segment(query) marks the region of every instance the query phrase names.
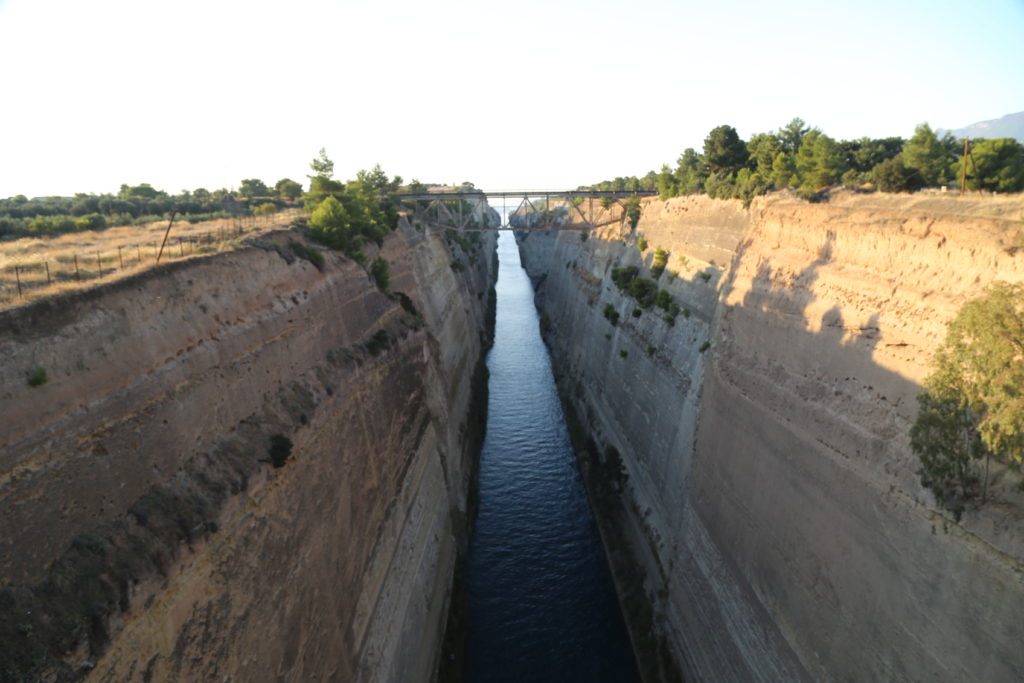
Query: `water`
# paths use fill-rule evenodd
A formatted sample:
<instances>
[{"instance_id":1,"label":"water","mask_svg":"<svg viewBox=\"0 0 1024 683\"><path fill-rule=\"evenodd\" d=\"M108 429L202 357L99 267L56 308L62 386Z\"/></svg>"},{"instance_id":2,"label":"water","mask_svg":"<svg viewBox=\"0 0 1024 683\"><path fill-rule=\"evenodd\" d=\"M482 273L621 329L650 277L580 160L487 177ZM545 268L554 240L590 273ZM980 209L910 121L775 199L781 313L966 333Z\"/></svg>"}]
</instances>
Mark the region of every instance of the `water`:
<instances>
[{"instance_id":1,"label":"water","mask_svg":"<svg viewBox=\"0 0 1024 683\"><path fill-rule=\"evenodd\" d=\"M511 234L502 232L498 245L500 266L497 284L496 340L487 360L490 373L488 425L480 459L478 513L467 558L466 579L470 605L470 620L467 638L466 680L472 682L631 682L639 679L610 576L578 471L551 373L548 353L541 339L531 285L520 264L517 247Z\"/></svg>"}]
</instances>

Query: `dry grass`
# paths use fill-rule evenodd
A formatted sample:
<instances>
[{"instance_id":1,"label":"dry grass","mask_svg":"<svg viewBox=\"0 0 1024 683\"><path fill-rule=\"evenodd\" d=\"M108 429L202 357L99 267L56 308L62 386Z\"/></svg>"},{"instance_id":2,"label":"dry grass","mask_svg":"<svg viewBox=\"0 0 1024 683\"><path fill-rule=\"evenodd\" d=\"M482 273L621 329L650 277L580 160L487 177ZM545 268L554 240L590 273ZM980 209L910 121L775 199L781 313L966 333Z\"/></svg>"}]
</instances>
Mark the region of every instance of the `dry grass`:
<instances>
[{"instance_id":1,"label":"dry grass","mask_svg":"<svg viewBox=\"0 0 1024 683\"><path fill-rule=\"evenodd\" d=\"M16 306L67 291L83 289L138 273L155 265L158 251L167 227L166 220L145 225L116 227L105 230L72 233L52 238L26 238L0 244L0 310ZM192 224L175 220L160 260L164 262L198 257L207 254L236 248L244 238L262 232L287 226L302 214L301 209L289 209L265 216L220 219Z\"/></svg>"}]
</instances>

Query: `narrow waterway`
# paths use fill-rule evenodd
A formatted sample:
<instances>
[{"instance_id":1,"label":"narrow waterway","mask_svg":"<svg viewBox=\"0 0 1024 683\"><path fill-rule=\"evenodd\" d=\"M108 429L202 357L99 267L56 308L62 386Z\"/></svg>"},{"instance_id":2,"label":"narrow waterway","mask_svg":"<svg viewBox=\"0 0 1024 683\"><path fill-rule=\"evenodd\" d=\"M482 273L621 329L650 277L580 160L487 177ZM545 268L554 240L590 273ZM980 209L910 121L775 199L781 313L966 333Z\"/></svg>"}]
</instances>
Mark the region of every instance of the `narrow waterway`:
<instances>
[{"instance_id":1,"label":"narrow waterway","mask_svg":"<svg viewBox=\"0 0 1024 683\"><path fill-rule=\"evenodd\" d=\"M480 458L478 514L471 539L465 570L470 609L465 678L471 682L637 682L636 667L599 538L578 473L550 367L548 352L542 341L530 282L520 263L517 246L511 233L501 233L498 244L499 264L495 342L487 360L490 375L487 431Z\"/></svg>"}]
</instances>

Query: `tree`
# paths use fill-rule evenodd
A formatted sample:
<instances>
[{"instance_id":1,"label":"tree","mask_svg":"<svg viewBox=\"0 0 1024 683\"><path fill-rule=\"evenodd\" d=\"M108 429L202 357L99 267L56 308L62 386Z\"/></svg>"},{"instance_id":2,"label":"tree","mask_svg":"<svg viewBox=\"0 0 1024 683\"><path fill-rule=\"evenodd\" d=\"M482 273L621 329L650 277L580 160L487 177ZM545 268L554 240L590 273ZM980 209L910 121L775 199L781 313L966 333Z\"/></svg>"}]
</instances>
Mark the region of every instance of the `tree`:
<instances>
[{"instance_id":1,"label":"tree","mask_svg":"<svg viewBox=\"0 0 1024 683\"><path fill-rule=\"evenodd\" d=\"M1024 190L1024 145L1011 138L977 140L971 152L974 164L968 161L968 188L989 190L995 192L1018 192Z\"/></svg>"},{"instance_id":2,"label":"tree","mask_svg":"<svg viewBox=\"0 0 1024 683\"><path fill-rule=\"evenodd\" d=\"M667 164L663 164L660 171L656 177L656 187L662 200L666 200L679 194L679 186L675 176Z\"/></svg>"},{"instance_id":3,"label":"tree","mask_svg":"<svg viewBox=\"0 0 1024 683\"><path fill-rule=\"evenodd\" d=\"M752 137L747 144L753 171L757 172L762 178L771 178L774 160L782 150L782 146L777 135L770 133L761 133Z\"/></svg>"},{"instance_id":4,"label":"tree","mask_svg":"<svg viewBox=\"0 0 1024 683\"><path fill-rule=\"evenodd\" d=\"M713 129L705 139L703 150L704 161L710 173L734 173L747 164L749 156L746 144L741 140L733 126L723 125Z\"/></svg>"},{"instance_id":5,"label":"tree","mask_svg":"<svg viewBox=\"0 0 1024 683\"><path fill-rule=\"evenodd\" d=\"M243 179L240 184L239 193L248 199L259 196L262 197L270 195L270 191L262 180L252 178L248 179Z\"/></svg>"},{"instance_id":6,"label":"tree","mask_svg":"<svg viewBox=\"0 0 1024 683\"><path fill-rule=\"evenodd\" d=\"M302 193L302 185L299 183L288 178L282 178L274 186L278 196L294 201L300 197Z\"/></svg>"},{"instance_id":7,"label":"tree","mask_svg":"<svg viewBox=\"0 0 1024 683\"><path fill-rule=\"evenodd\" d=\"M806 134L796 156L796 167L802 189L813 190L836 183L840 178L845 169L843 154L837 142L817 129L813 129Z\"/></svg>"},{"instance_id":8,"label":"tree","mask_svg":"<svg viewBox=\"0 0 1024 683\"><path fill-rule=\"evenodd\" d=\"M325 148L321 148L316 158L311 162L310 167L314 174L313 176L308 176L311 180L314 178L320 178L329 179L333 177L334 169L334 163L327 156Z\"/></svg>"},{"instance_id":9,"label":"tree","mask_svg":"<svg viewBox=\"0 0 1024 683\"><path fill-rule=\"evenodd\" d=\"M985 296L964 305L956 318L949 326L945 343L936 357L937 364L942 372L960 377L963 395L980 417L979 428L983 439L992 452L1006 457L1019 464L1024 456L1024 283L1010 284L997 281L988 291Z\"/></svg>"},{"instance_id":10,"label":"tree","mask_svg":"<svg viewBox=\"0 0 1024 683\"><path fill-rule=\"evenodd\" d=\"M871 175L878 189L884 192L912 192L920 189L923 185L920 174L904 165L902 155L897 156L881 162L872 169Z\"/></svg>"},{"instance_id":11,"label":"tree","mask_svg":"<svg viewBox=\"0 0 1024 683\"><path fill-rule=\"evenodd\" d=\"M977 430L977 418L954 389L939 382L934 382L918 396L919 412L910 434L912 448L921 463L920 475L922 485L931 490L938 504L954 513L955 519L959 521L968 501L975 497L979 479L976 462L986 454Z\"/></svg>"},{"instance_id":12,"label":"tree","mask_svg":"<svg viewBox=\"0 0 1024 683\"><path fill-rule=\"evenodd\" d=\"M903 161L908 168L916 170L925 186L934 186L942 184L952 179L951 166L956 154L957 144L951 134L947 133L940 139L926 122L918 125L913 136L903 147Z\"/></svg>"},{"instance_id":13,"label":"tree","mask_svg":"<svg viewBox=\"0 0 1024 683\"><path fill-rule=\"evenodd\" d=\"M786 152L779 152L773 161L771 178L774 185L777 189L783 189L790 186L794 180L796 175L796 167L793 155Z\"/></svg>"},{"instance_id":14,"label":"tree","mask_svg":"<svg viewBox=\"0 0 1024 683\"><path fill-rule=\"evenodd\" d=\"M933 491L939 504L953 511L958 520L967 501L976 496L977 468L974 462L983 457L996 457L1019 466L1024 458L1024 283L1011 284L996 282L982 298L966 303L948 327L946 339L933 358L933 371L919 397L920 411L911 432L911 446L920 459L922 483Z\"/></svg>"},{"instance_id":15,"label":"tree","mask_svg":"<svg viewBox=\"0 0 1024 683\"><path fill-rule=\"evenodd\" d=\"M687 148L678 159L675 174L678 194L694 194L702 191L707 174L706 166L703 159L691 148Z\"/></svg>"},{"instance_id":16,"label":"tree","mask_svg":"<svg viewBox=\"0 0 1024 683\"><path fill-rule=\"evenodd\" d=\"M785 126L779 130L778 136L782 150L790 154L795 154L800 147L804 137L810 130L804 121L797 116Z\"/></svg>"},{"instance_id":17,"label":"tree","mask_svg":"<svg viewBox=\"0 0 1024 683\"><path fill-rule=\"evenodd\" d=\"M343 204L332 196L328 196L313 210L309 222L310 231L314 239L330 247L348 253L358 248L352 233L351 219Z\"/></svg>"}]
</instances>

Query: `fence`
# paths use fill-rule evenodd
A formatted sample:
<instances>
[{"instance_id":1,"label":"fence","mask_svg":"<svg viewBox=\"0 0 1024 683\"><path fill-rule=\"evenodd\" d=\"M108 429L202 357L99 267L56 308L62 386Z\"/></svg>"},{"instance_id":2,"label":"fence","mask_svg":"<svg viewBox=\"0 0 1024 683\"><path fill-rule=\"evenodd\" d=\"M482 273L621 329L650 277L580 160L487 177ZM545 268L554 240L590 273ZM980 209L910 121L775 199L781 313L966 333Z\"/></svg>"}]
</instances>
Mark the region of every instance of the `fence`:
<instances>
[{"instance_id":1,"label":"fence","mask_svg":"<svg viewBox=\"0 0 1024 683\"><path fill-rule=\"evenodd\" d=\"M241 216L193 224L174 222L165 245L166 223L141 227L126 226L93 233L74 233L49 240L25 239L0 245L0 308L5 308L66 291L88 288L102 282L145 270L161 263L234 248L245 235L273 227L286 227L303 214L300 209L289 209L281 212L258 216Z\"/></svg>"}]
</instances>

